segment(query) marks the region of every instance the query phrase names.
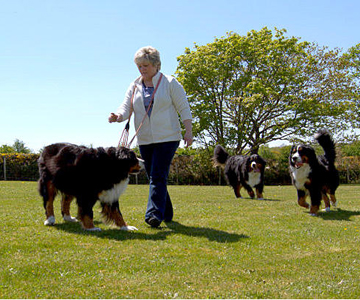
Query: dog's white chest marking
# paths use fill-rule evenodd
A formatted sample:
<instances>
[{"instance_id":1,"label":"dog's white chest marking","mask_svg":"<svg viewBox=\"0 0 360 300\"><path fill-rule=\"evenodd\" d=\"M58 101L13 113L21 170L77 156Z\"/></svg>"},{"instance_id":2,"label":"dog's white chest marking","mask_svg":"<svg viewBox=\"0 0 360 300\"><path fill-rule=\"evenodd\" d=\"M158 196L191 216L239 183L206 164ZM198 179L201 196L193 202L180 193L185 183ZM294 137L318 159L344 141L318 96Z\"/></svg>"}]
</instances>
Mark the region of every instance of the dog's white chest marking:
<instances>
[{"instance_id":1,"label":"dog's white chest marking","mask_svg":"<svg viewBox=\"0 0 360 300\"><path fill-rule=\"evenodd\" d=\"M102 191L99 195L99 199L101 202L111 204L117 201L118 201L119 198L125 191L129 182L129 178L128 178L115 185L111 189Z\"/></svg>"},{"instance_id":2,"label":"dog's white chest marking","mask_svg":"<svg viewBox=\"0 0 360 300\"><path fill-rule=\"evenodd\" d=\"M311 170L310 166L308 164L304 164L301 168L296 168L292 166L291 167L291 173L294 180L295 185L298 190L305 190L305 184L309 179L308 177Z\"/></svg>"},{"instance_id":3,"label":"dog's white chest marking","mask_svg":"<svg viewBox=\"0 0 360 300\"><path fill-rule=\"evenodd\" d=\"M249 172L249 180L247 182L248 185L252 187L253 187L260 183L261 179L261 173L259 172L255 172L251 171L253 172Z\"/></svg>"}]
</instances>

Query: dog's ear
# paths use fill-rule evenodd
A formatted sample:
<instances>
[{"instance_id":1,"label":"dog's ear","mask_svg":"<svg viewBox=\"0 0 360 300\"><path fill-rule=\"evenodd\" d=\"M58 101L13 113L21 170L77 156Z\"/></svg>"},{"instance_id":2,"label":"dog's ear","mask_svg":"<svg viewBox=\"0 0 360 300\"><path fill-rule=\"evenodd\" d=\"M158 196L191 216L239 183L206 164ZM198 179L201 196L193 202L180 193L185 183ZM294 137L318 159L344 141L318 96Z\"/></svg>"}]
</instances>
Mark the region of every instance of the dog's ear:
<instances>
[{"instance_id":1,"label":"dog's ear","mask_svg":"<svg viewBox=\"0 0 360 300\"><path fill-rule=\"evenodd\" d=\"M306 148L305 146L306 152L306 154L309 160L309 162L315 162L317 159L316 153L314 149L315 148L310 147L312 146L307 146Z\"/></svg>"},{"instance_id":2,"label":"dog's ear","mask_svg":"<svg viewBox=\"0 0 360 300\"><path fill-rule=\"evenodd\" d=\"M263 164L264 166L268 163L267 162L264 158L259 155L258 154L258 158L261 164Z\"/></svg>"},{"instance_id":3,"label":"dog's ear","mask_svg":"<svg viewBox=\"0 0 360 300\"><path fill-rule=\"evenodd\" d=\"M296 145L292 145L291 149L290 150L290 155L293 154L296 148Z\"/></svg>"}]
</instances>

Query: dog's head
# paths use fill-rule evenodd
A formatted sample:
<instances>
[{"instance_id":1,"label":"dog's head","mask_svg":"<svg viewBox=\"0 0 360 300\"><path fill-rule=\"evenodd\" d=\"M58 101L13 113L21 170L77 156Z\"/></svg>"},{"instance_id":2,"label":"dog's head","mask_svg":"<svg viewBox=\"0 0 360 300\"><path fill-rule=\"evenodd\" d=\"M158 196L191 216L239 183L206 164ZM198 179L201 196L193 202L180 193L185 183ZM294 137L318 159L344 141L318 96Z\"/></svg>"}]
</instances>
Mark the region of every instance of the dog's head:
<instances>
[{"instance_id":1,"label":"dog's head","mask_svg":"<svg viewBox=\"0 0 360 300\"><path fill-rule=\"evenodd\" d=\"M259 173L263 171L265 167L266 163L266 162L262 157L257 154L253 154L249 157L248 162L248 172L259 172Z\"/></svg>"},{"instance_id":2,"label":"dog's head","mask_svg":"<svg viewBox=\"0 0 360 300\"><path fill-rule=\"evenodd\" d=\"M120 147L116 149L114 154L115 154L116 159L122 166L126 166L129 174L135 174L139 173L143 168L144 170L144 161L136 156L135 152L132 150L128 148L124 147Z\"/></svg>"},{"instance_id":3,"label":"dog's head","mask_svg":"<svg viewBox=\"0 0 360 300\"><path fill-rule=\"evenodd\" d=\"M290 152L289 161L290 166L295 167L293 168L299 169L305 165L308 165L312 163L310 162L316 158L315 150L310 146L301 144L297 144L299 145L293 145Z\"/></svg>"}]
</instances>

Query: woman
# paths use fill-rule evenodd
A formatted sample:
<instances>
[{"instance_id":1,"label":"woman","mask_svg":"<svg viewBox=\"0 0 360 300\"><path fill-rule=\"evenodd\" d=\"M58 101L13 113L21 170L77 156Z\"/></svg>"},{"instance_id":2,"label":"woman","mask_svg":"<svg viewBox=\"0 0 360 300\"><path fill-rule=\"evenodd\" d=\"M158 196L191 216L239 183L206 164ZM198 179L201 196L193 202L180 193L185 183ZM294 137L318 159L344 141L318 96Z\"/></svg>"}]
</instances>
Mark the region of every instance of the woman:
<instances>
[{"instance_id":1,"label":"woman","mask_svg":"<svg viewBox=\"0 0 360 300\"><path fill-rule=\"evenodd\" d=\"M192 118L189 104L184 89L174 77L160 73L161 64L159 51L149 45L140 49L136 52L134 60L141 75L129 87L123 102L116 113L110 113L109 122L121 122L128 119L131 111L133 109L135 126L138 131L137 138L141 155L145 162L145 168L150 182L149 193L145 221L152 227L159 227L162 221L169 222L173 219L173 209L171 200L167 190L167 180L171 162L182 138L179 114L185 128L184 140L186 148L193 143L192 128Z\"/></svg>"}]
</instances>

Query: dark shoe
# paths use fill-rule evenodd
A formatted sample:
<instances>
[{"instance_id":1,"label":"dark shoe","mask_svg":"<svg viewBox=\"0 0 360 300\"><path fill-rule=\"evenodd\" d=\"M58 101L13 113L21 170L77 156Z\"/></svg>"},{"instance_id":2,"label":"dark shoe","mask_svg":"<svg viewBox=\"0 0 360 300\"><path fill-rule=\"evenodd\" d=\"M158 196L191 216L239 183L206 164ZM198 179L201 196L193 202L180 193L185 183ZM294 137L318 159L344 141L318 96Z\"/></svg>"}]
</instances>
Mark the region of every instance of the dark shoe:
<instances>
[{"instance_id":1,"label":"dark shoe","mask_svg":"<svg viewBox=\"0 0 360 300\"><path fill-rule=\"evenodd\" d=\"M160 222L157 218L153 217L148 218L150 219L145 220L146 223L150 225L150 226L154 228L158 228L160 226L161 222L161 220Z\"/></svg>"}]
</instances>

